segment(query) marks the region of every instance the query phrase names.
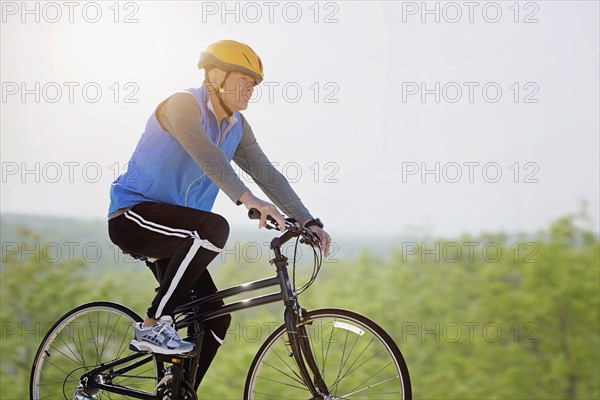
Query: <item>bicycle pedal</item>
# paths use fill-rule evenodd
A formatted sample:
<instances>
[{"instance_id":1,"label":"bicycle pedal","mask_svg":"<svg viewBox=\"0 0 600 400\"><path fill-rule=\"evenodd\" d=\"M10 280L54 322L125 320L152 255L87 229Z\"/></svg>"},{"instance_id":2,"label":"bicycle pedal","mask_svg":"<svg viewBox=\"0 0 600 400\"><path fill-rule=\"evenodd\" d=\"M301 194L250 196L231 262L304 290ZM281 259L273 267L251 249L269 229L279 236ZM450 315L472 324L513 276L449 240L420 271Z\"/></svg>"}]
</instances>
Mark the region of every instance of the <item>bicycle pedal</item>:
<instances>
[{"instance_id":1,"label":"bicycle pedal","mask_svg":"<svg viewBox=\"0 0 600 400\"><path fill-rule=\"evenodd\" d=\"M196 356L197 354L197 349L195 349L189 353L183 354L168 355L156 353L154 353L157 359L163 362L178 364L182 362L183 362L184 359L188 359Z\"/></svg>"},{"instance_id":2,"label":"bicycle pedal","mask_svg":"<svg viewBox=\"0 0 600 400\"><path fill-rule=\"evenodd\" d=\"M178 359L180 360L187 359L195 357L198 353L198 349L196 348L193 349L193 350L188 353L183 354L171 355L167 355L167 357L169 357L173 359ZM173 362L175 361L170 361Z\"/></svg>"}]
</instances>

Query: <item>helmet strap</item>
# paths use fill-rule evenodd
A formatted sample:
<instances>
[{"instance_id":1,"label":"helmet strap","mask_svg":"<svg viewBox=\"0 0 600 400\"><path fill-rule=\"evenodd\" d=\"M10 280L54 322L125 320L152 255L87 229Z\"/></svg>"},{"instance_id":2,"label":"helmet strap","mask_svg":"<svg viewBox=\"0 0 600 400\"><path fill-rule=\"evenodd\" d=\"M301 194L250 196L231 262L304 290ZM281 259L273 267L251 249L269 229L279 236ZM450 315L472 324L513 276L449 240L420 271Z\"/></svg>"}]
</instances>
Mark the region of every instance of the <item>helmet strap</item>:
<instances>
[{"instance_id":1,"label":"helmet strap","mask_svg":"<svg viewBox=\"0 0 600 400\"><path fill-rule=\"evenodd\" d=\"M234 113L228 108L223 100L222 95L223 90L224 92L225 83L231 71L227 71L223 81L220 86L219 89L217 96L219 101L220 106L222 107L227 114L228 117L231 117Z\"/></svg>"}]
</instances>

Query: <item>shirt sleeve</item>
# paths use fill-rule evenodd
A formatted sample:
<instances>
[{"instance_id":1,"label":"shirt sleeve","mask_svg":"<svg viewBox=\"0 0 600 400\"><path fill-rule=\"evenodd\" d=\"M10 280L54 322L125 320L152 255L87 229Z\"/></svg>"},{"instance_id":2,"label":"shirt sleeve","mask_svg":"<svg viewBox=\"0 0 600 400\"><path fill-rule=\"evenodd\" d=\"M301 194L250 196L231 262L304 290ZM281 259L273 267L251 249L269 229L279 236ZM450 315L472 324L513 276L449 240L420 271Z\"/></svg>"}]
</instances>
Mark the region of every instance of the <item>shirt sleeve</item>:
<instances>
[{"instance_id":1,"label":"shirt sleeve","mask_svg":"<svg viewBox=\"0 0 600 400\"><path fill-rule=\"evenodd\" d=\"M181 92L170 97L157 108L157 118L162 127L175 138L212 181L234 202L240 206L239 199L244 192L249 191L234 170L222 151L210 138L203 127L201 110L192 94Z\"/></svg>"},{"instance_id":2,"label":"shirt sleeve","mask_svg":"<svg viewBox=\"0 0 600 400\"><path fill-rule=\"evenodd\" d=\"M311 214L303 204L300 199L290 185L288 181L272 164L259 145L247 120L242 115L242 120L243 136L234 155L233 160L240 168L251 176L259 187L276 206L287 215L293 217L301 223L312 218Z\"/></svg>"}]
</instances>

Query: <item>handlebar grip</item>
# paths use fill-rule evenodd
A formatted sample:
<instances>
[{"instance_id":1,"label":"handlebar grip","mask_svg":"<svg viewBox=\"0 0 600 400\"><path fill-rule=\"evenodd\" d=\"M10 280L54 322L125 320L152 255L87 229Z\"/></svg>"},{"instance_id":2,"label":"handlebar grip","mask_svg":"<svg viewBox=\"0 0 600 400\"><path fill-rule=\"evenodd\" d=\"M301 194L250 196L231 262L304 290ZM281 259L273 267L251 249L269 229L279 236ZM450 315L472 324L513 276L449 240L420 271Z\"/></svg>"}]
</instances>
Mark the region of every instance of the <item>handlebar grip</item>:
<instances>
[{"instance_id":1,"label":"handlebar grip","mask_svg":"<svg viewBox=\"0 0 600 400\"><path fill-rule=\"evenodd\" d=\"M251 208L248 212L248 217L251 219L260 219L261 216L260 212L256 209L255 208Z\"/></svg>"},{"instance_id":2,"label":"handlebar grip","mask_svg":"<svg viewBox=\"0 0 600 400\"><path fill-rule=\"evenodd\" d=\"M250 219L259 219L261 218L261 214L257 209L253 208L252 208L248 211L248 215ZM275 219L269 215L267 217L267 221L271 223L279 230L279 226ZM266 228L268 229L272 229L272 227L270 227L267 223Z\"/></svg>"}]
</instances>

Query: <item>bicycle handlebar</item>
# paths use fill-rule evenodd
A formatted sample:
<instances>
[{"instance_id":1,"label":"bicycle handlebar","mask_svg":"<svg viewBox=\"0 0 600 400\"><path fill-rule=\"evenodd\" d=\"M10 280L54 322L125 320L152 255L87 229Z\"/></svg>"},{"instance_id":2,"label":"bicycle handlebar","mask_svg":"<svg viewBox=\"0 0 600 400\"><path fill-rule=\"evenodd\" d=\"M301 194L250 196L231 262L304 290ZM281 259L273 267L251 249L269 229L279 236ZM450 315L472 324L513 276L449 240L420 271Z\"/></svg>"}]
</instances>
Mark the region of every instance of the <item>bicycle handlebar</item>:
<instances>
[{"instance_id":1,"label":"bicycle handlebar","mask_svg":"<svg viewBox=\"0 0 600 400\"><path fill-rule=\"evenodd\" d=\"M320 240L318 236L308 229L301 227L299 223L296 219L289 217L284 218L286 231L292 233L296 236L301 235L304 239L303 243L310 244L320 244ZM273 217L267 215L267 222L265 226L268 229L274 229L279 230L279 225ZM251 208L248 212L248 217L255 220L261 218L261 213L257 209Z\"/></svg>"}]
</instances>

